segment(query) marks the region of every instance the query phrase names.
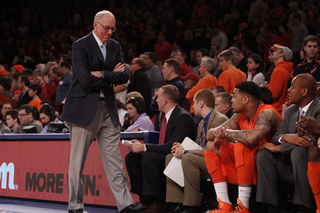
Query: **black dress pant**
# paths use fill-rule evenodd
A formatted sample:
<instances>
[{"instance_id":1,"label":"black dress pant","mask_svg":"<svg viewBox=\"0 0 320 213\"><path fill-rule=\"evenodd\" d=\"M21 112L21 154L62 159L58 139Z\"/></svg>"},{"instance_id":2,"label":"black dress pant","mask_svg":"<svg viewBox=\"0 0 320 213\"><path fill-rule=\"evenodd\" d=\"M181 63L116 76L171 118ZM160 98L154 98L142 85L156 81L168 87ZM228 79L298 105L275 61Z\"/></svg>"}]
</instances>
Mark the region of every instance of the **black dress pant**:
<instances>
[{"instance_id":1,"label":"black dress pant","mask_svg":"<svg viewBox=\"0 0 320 213\"><path fill-rule=\"evenodd\" d=\"M152 152L147 152L133 153L131 152L126 155L125 160L126 165L130 180L131 184L131 192L139 195L140 196L144 195L157 197L157 199L161 199L165 200L165 192L166 187L165 176L163 172L165 168L165 155L160 153Z\"/></svg>"}]
</instances>

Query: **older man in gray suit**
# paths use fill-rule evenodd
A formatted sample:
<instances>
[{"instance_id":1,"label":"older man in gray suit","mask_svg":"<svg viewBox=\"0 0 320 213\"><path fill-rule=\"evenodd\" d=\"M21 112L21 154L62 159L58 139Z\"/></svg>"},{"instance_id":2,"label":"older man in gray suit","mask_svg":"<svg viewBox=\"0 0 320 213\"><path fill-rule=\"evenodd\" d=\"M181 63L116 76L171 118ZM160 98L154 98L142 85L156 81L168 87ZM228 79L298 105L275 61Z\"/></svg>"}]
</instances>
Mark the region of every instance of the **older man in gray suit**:
<instances>
[{"instance_id":1,"label":"older man in gray suit","mask_svg":"<svg viewBox=\"0 0 320 213\"><path fill-rule=\"evenodd\" d=\"M310 135L302 136L298 136L296 125L302 115L309 116L314 116L320 123L320 103L316 97L316 89L317 87L315 79L310 75L306 74L299 74L292 81L291 87L288 89L289 101L292 105L287 110L283 122L271 140L271 143L265 143L257 153L256 162L258 173L258 181L256 201L269 204L269 211L275 212L279 211L279 197L277 193L280 180L294 186L294 191L293 204L298 204L301 208L301 212L312 212L313 204L313 195L308 180L307 172L308 166L308 148L312 142L316 142L315 138Z\"/></svg>"},{"instance_id":2,"label":"older man in gray suit","mask_svg":"<svg viewBox=\"0 0 320 213\"><path fill-rule=\"evenodd\" d=\"M136 213L146 209L142 206L135 206L131 197L127 178L123 168L123 164L120 153L118 144L120 139L120 131L119 120L115 100L113 85L117 85L126 83L129 77L124 65L121 50L120 44L111 38L116 26L115 18L111 12L105 10L97 13L94 19L93 25L94 29L90 34L74 42L72 49L73 75L72 84L67 96L61 119L70 122L70 132L71 146L69 172L68 180L69 190L69 212L78 213L86 212L83 208L83 178L82 173L89 148L94 138L96 138L104 168L111 189L117 203L118 209L121 213Z\"/></svg>"}]
</instances>

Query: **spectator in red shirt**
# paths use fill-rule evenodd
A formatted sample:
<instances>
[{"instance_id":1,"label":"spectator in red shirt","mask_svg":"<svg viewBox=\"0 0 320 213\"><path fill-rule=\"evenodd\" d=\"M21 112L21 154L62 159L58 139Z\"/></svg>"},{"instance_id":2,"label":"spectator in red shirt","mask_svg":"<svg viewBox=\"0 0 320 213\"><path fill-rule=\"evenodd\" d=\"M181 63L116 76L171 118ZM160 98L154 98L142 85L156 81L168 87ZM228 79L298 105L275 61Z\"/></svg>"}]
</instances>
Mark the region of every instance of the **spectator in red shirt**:
<instances>
[{"instance_id":1,"label":"spectator in red shirt","mask_svg":"<svg viewBox=\"0 0 320 213\"><path fill-rule=\"evenodd\" d=\"M58 74L58 66L54 66L49 69L49 75L50 79L47 77L44 78L45 84L46 82L46 87L49 100L53 101L54 103L55 99L55 96L57 89L59 85L60 78Z\"/></svg>"},{"instance_id":2,"label":"spectator in red shirt","mask_svg":"<svg viewBox=\"0 0 320 213\"><path fill-rule=\"evenodd\" d=\"M291 33L287 33L288 29L286 25L282 24L283 25L280 25L278 30L279 32L279 44L283 46L288 46L286 47L291 48Z\"/></svg>"},{"instance_id":3,"label":"spectator in red shirt","mask_svg":"<svg viewBox=\"0 0 320 213\"><path fill-rule=\"evenodd\" d=\"M40 100L49 100L48 97L46 85L44 81L44 78L45 74L42 70L38 69L37 69L33 71L33 76L34 82L35 84L39 84L41 87L41 92L39 96Z\"/></svg>"},{"instance_id":4,"label":"spectator in red shirt","mask_svg":"<svg viewBox=\"0 0 320 213\"><path fill-rule=\"evenodd\" d=\"M281 6L281 1L279 0L274 0L273 5L274 8L269 11L269 15L272 21L273 26L276 27L277 22L278 22L285 10L285 8Z\"/></svg>"},{"instance_id":5,"label":"spectator in red shirt","mask_svg":"<svg viewBox=\"0 0 320 213\"><path fill-rule=\"evenodd\" d=\"M178 60L180 63L181 64L180 71L179 75L181 76L185 76L189 73L192 73L192 71L189 67L185 62L186 58L187 58L187 54L186 53L181 51L182 50L177 50L175 56L174 54L174 58Z\"/></svg>"},{"instance_id":6,"label":"spectator in red shirt","mask_svg":"<svg viewBox=\"0 0 320 213\"><path fill-rule=\"evenodd\" d=\"M165 42L165 37L163 33L159 32L158 35L158 43L156 43L155 48L155 53L157 56L157 58L159 58L163 60L169 59L171 54L173 50L173 49L172 45L166 41Z\"/></svg>"}]
</instances>

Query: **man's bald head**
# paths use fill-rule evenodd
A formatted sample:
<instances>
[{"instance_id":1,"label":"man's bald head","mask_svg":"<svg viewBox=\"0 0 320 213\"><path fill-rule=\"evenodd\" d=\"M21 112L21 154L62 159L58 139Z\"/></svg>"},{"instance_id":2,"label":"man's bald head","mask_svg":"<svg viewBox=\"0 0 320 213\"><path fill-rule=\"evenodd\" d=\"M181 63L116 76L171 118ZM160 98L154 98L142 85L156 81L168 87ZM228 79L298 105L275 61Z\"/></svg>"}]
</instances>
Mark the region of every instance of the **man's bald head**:
<instances>
[{"instance_id":1,"label":"man's bald head","mask_svg":"<svg viewBox=\"0 0 320 213\"><path fill-rule=\"evenodd\" d=\"M94 22L99 21L101 20L104 15L106 15L112 17L114 20L115 18L114 16L110 11L106 10L101 10L103 11L99 11L98 14L97 12L94 18Z\"/></svg>"},{"instance_id":2,"label":"man's bald head","mask_svg":"<svg viewBox=\"0 0 320 213\"><path fill-rule=\"evenodd\" d=\"M317 84L316 80L315 79L312 75L308 74L300 74L295 77L298 81L299 86L302 88L307 88L308 90L308 95L306 96L314 98L316 96Z\"/></svg>"}]
</instances>

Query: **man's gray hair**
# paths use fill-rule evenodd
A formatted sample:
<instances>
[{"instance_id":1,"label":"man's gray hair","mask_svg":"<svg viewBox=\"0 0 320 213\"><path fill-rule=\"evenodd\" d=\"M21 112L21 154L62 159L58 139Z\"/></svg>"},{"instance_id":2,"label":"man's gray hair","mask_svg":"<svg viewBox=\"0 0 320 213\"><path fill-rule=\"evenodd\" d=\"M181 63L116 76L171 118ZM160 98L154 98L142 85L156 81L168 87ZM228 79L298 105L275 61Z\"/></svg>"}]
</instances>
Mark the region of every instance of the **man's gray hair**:
<instances>
[{"instance_id":1,"label":"man's gray hair","mask_svg":"<svg viewBox=\"0 0 320 213\"><path fill-rule=\"evenodd\" d=\"M203 61L203 66L208 68L209 73L213 74L216 69L217 69L216 67L216 63L212 58L208 57L203 57L201 60L202 63Z\"/></svg>"},{"instance_id":2,"label":"man's gray hair","mask_svg":"<svg viewBox=\"0 0 320 213\"><path fill-rule=\"evenodd\" d=\"M37 67L38 65L38 68L44 72L46 72L46 68L45 70L46 66L44 63L40 63L35 66Z\"/></svg>"},{"instance_id":3,"label":"man's gray hair","mask_svg":"<svg viewBox=\"0 0 320 213\"><path fill-rule=\"evenodd\" d=\"M97 12L94 18L94 22L99 21L101 20L102 16L107 14L113 17L114 19L115 17L114 16L110 11L106 10L101 10L103 11L99 11L98 14Z\"/></svg>"}]
</instances>

